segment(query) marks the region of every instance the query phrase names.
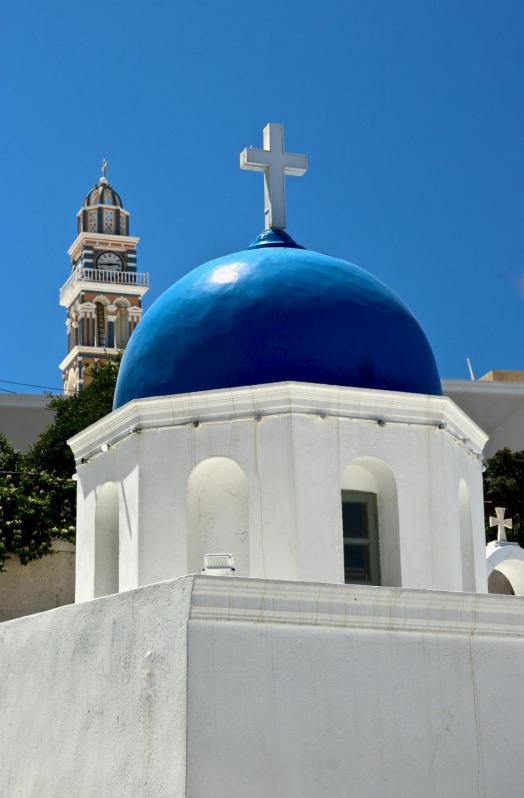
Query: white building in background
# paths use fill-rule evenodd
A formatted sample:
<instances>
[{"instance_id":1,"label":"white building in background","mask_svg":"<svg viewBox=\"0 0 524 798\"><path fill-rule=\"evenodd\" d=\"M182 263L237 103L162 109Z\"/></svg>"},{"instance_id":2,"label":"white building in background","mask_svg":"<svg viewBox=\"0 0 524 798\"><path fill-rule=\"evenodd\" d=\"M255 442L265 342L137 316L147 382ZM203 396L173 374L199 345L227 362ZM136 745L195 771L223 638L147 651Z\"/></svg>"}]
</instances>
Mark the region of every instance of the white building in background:
<instances>
[{"instance_id":1,"label":"white building in background","mask_svg":"<svg viewBox=\"0 0 524 798\"><path fill-rule=\"evenodd\" d=\"M285 151L281 125L264 130L264 149L243 151L241 166L264 172L267 228L248 249L204 264L180 280L154 304L129 342L120 370L114 412L72 439L78 474L77 604L0 625L3 723L0 729L0 793L12 796L168 796L198 798L319 798L421 798L500 798L520 794L524 772L520 755L524 738L519 710L523 700L524 598L487 594L482 497L482 453L487 435L442 391L430 346L412 314L380 281L350 263L303 249L284 232L284 174L304 174L308 159Z\"/></svg>"},{"instance_id":2,"label":"white building in background","mask_svg":"<svg viewBox=\"0 0 524 798\"><path fill-rule=\"evenodd\" d=\"M443 391L471 417L489 436L484 453L487 458L504 447L515 451L524 449L524 371L500 370L491 371L477 380L443 380Z\"/></svg>"},{"instance_id":3,"label":"white building in background","mask_svg":"<svg viewBox=\"0 0 524 798\"><path fill-rule=\"evenodd\" d=\"M34 444L38 436L42 432L53 422L53 412L48 408L49 396L38 394L22 394L11 392L0 395L0 432L12 443L14 447L25 452Z\"/></svg>"}]
</instances>

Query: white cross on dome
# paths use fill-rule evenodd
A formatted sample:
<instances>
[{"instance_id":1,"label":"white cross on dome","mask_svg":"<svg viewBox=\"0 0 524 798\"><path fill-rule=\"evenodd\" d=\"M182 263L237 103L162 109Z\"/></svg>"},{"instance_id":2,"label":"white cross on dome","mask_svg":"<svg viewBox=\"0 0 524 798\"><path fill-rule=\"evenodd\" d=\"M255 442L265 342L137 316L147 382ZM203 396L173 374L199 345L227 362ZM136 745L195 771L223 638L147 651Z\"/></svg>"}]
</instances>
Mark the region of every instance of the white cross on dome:
<instances>
[{"instance_id":1,"label":"white cross on dome","mask_svg":"<svg viewBox=\"0 0 524 798\"><path fill-rule=\"evenodd\" d=\"M284 230L286 225L285 210L285 175L303 176L308 168L308 157L304 155L284 152L284 125L269 122L263 130L263 149L249 147L243 150L240 155L240 168L253 171L260 171L264 173L264 204L265 228Z\"/></svg>"}]
</instances>

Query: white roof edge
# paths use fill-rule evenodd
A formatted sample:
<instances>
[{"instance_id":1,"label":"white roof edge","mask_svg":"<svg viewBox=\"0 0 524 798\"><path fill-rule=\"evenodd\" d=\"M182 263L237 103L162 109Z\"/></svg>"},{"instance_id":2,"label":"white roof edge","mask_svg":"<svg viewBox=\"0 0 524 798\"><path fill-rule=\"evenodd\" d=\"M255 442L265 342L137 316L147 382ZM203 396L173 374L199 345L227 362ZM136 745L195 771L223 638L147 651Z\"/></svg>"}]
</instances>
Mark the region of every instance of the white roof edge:
<instances>
[{"instance_id":1,"label":"white roof edge","mask_svg":"<svg viewBox=\"0 0 524 798\"><path fill-rule=\"evenodd\" d=\"M68 441L77 460L89 457L99 451L102 443L113 444L139 430L224 420L291 413L317 414L366 420L380 420L405 424L435 425L444 424L451 434L471 443L475 454L480 454L488 438L476 423L447 396L434 396L388 391L293 382L276 383L133 400L109 414Z\"/></svg>"}]
</instances>

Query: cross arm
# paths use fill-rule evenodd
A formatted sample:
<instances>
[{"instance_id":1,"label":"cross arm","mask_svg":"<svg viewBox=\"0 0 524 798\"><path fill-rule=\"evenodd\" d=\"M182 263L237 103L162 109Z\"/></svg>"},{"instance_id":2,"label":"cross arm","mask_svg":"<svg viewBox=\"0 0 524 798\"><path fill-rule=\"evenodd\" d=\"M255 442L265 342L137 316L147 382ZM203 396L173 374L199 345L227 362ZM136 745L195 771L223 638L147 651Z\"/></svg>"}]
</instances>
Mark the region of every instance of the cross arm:
<instances>
[{"instance_id":1,"label":"cross arm","mask_svg":"<svg viewBox=\"0 0 524 798\"><path fill-rule=\"evenodd\" d=\"M292 153L285 153L284 171L286 175L302 176L308 171L308 157L304 155Z\"/></svg>"},{"instance_id":2,"label":"cross arm","mask_svg":"<svg viewBox=\"0 0 524 798\"><path fill-rule=\"evenodd\" d=\"M243 150L240 154L240 168L242 169L254 171L265 171L270 164L271 153L267 150L250 147Z\"/></svg>"}]
</instances>

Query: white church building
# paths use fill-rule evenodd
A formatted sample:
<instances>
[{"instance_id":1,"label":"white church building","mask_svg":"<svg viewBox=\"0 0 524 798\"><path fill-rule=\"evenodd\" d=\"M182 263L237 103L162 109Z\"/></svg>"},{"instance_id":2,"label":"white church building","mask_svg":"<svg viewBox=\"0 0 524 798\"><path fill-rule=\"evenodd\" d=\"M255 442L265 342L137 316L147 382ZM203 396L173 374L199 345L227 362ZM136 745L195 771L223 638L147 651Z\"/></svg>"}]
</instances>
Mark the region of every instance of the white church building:
<instances>
[{"instance_id":1,"label":"white church building","mask_svg":"<svg viewBox=\"0 0 524 798\"><path fill-rule=\"evenodd\" d=\"M261 148L241 152L240 167L264 173L265 231L246 249L206 263L183 277L154 303L130 338L120 369L113 412L69 441L77 463L78 506L75 604L0 625L1 701L0 794L12 798L47 797L168 798L510 798L523 792L524 598L488 594L482 494L482 452L488 437L442 390L431 347L411 311L377 278L344 260L304 249L285 232L284 178L307 172L307 157L285 152L282 125L268 124ZM492 568L504 567L503 538L494 547Z\"/></svg>"}]
</instances>

